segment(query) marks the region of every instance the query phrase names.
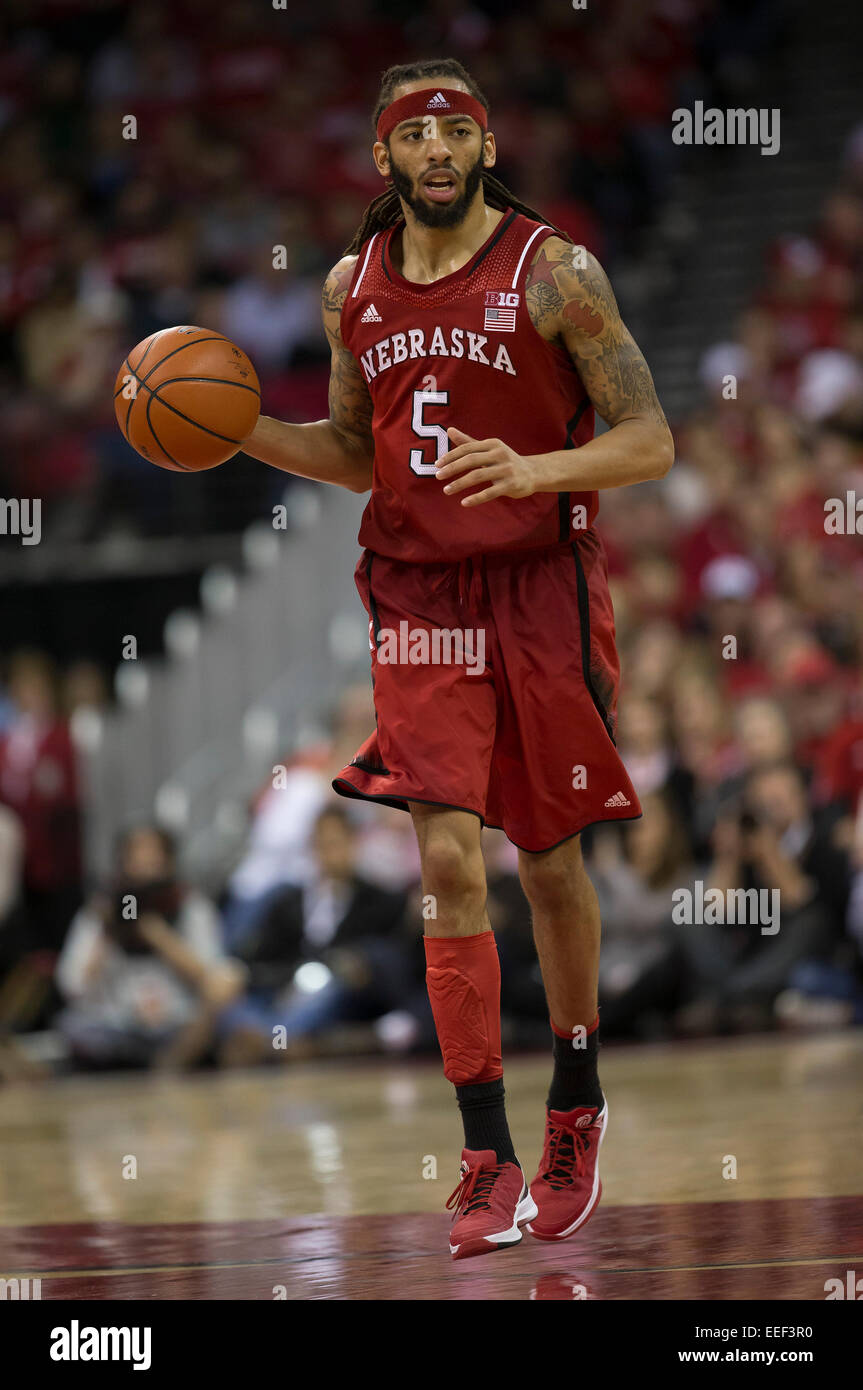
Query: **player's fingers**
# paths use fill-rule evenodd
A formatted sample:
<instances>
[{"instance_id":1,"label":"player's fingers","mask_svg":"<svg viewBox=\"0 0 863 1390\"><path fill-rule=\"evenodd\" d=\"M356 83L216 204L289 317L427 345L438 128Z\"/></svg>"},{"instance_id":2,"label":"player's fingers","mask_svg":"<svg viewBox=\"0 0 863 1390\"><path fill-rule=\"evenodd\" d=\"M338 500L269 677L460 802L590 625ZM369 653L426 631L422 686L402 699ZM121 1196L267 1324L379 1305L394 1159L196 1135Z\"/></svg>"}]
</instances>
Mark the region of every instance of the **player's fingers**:
<instances>
[{"instance_id":1,"label":"player's fingers","mask_svg":"<svg viewBox=\"0 0 863 1390\"><path fill-rule=\"evenodd\" d=\"M473 438L463 431L453 426L447 427L447 436L457 444L462 444L468 442L476 442Z\"/></svg>"},{"instance_id":2,"label":"player's fingers","mask_svg":"<svg viewBox=\"0 0 863 1390\"><path fill-rule=\"evenodd\" d=\"M469 444L462 445L442 456L437 465L437 473L439 477L441 469L448 468L453 464L458 464L479 454L484 455L489 452L489 443L485 441L480 442L472 441Z\"/></svg>"},{"instance_id":3,"label":"player's fingers","mask_svg":"<svg viewBox=\"0 0 863 1390\"><path fill-rule=\"evenodd\" d=\"M505 486L505 480L501 478L500 470L493 467L487 467L476 471L452 485L453 493L466 491L467 489L480 487L485 484L493 483L498 486Z\"/></svg>"},{"instance_id":4,"label":"player's fingers","mask_svg":"<svg viewBox=\"0 0 863 1390\"><path fill-rule=\"evenodd\" d=\"M436 467L439 476L441 469L472 455L476 446L473 442L462 445L449 451L438 460Z\"/></svg>"},{"instance_id":5,"label":"player's fingers","mask_svg":"<svg viewBox=\"0 0 863 1390\"><path fill-rule=\"evenodd\" d=\"M445 481L461 474L470 469L486 464L500 461L494 449L476 445L466 446L467 451L444 468L443 461L437 467L436 476Z\"/></svg>"},{"instance_id":6,"label":"player's fingers","mask_svg":"<svg viewBox=\"0 0 863 1390\"><path fill-rule=\"evenodd\" d=\"M466 488L475 486L489 477L498 477L494 467L494 460L487 455L474 457L469 468L457 472L442 490L447 494L462 491Z\"/></svg>"},{"instance_id":7,"label":"player's fingers","mask_svg":"<svg viewBox=\"0 0 863 1390\"><path fill-rule=\"evenodd\" d=\"M464 507L473 506L507 495L505 482L498 482L480 492L461 499L460 505Z\"/></svg>"}]
</instances>

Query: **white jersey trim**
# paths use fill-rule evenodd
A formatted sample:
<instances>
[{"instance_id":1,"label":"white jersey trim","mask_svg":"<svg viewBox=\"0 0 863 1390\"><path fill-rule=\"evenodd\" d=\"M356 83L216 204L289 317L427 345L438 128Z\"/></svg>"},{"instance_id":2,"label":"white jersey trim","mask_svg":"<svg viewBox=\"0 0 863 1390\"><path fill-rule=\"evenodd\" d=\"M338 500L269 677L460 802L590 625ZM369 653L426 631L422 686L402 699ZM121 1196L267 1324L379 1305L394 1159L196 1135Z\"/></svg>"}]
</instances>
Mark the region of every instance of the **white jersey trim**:
<instances>
[{"instance_id":1,"label":"white jersey trim","mask_svg":"<svg viewBox=\"0 0 863 1390\"><path fill-rule=\"evenodd\" d=\"M516 287L521 270L523 264L528 251L532 243L539 233L545 230L554 231L548 224L543 224L535 229L527 241L520 256L512 282L512 289Z\"/></svg>"},{"instance_id":2,"label":"white jersey trim","mask_svg":"<svg viewBox=\"0 0 863 1390\"><path fill-rule=\"evenodd\" d=\"M354 287L351 297L355 298L360 288L368 263L372 248L379 234L375 234L369 244L360 274Z\"/></svg>"}]
</instances>

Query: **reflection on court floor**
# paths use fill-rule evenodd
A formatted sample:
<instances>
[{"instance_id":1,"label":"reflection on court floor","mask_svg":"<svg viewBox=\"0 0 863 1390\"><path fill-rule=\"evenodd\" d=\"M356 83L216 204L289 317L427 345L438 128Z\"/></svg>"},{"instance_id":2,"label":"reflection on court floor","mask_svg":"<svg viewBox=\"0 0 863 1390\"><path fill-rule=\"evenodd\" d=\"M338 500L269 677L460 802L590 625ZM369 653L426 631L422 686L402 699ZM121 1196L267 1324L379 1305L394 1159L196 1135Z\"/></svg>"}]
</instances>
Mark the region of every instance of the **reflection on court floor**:
<instances>
[{"instance_id":1,"label":"reflection on court floor","mask_svg":"<svg viewBox=\"0 0 863 1390\"><path fill-rule=\"evenodd\" d=\"M445 1200L456 1179L461 1137L449 1090L435 1064L334 1064L174 1079L159 1077L73 1078L0 1092L0 1130L4 1135L0 1182L0 1277L42 1278L42 1299L825 1299L827 1281L863 1269L863 1166L860 1162L863 1032L805 1040L770 1037L691 1046L604 1049L601 1072L613 1116L603 1150L603 1203L578 1238L553 1247L526 1238L514 1249L454 1265L448 1256ZM531 1056L509 1062L506 1082L519 1157L531 1176L540 1146L547 1061Z\"/></svg>"}]
</instances>

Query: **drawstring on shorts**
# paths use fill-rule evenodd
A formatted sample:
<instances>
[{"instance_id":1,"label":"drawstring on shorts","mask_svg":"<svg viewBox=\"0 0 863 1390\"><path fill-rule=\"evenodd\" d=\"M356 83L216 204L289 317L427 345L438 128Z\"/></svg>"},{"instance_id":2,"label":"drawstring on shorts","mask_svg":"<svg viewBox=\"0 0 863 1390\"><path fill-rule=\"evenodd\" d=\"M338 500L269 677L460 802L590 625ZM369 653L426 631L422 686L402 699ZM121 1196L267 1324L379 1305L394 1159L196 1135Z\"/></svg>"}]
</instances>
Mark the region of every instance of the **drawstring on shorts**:
<instances>
[{"instance_id":1,"label":"drawstring on shorts","mask_svg":"<svg viewBox=\"0 0 863 1390\"><path fill-rule=\"evenodd\" d=\"M482 556L475 558L469 557L458 562L458 600L460 605L479 607L482 603L489 604L490 600L484 558Z\"/></svg>"}]
</instances>

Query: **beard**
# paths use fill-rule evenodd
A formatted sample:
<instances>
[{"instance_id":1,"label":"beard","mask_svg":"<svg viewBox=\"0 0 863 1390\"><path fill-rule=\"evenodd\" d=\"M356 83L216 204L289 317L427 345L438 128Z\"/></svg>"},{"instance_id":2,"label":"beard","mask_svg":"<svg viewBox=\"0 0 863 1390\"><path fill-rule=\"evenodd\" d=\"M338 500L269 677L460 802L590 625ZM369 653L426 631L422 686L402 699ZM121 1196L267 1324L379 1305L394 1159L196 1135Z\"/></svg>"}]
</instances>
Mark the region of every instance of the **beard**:
<instances>
[{"instance_id":1,"label":"beard","mask_svg":"<svg viewBox=\"0 0 863 1390\"><path fill-rule=\"evenodd\" d=\"M420 193L415 193L412 178L390 158L391 176L395 190L420 224L429 228L449 228L457 226L464 220L481 184L483 164L483 156L481 152L475 163L465 174L463 190L449 204L441 204L425 201Z\"/></svg>"}]
</instances>

